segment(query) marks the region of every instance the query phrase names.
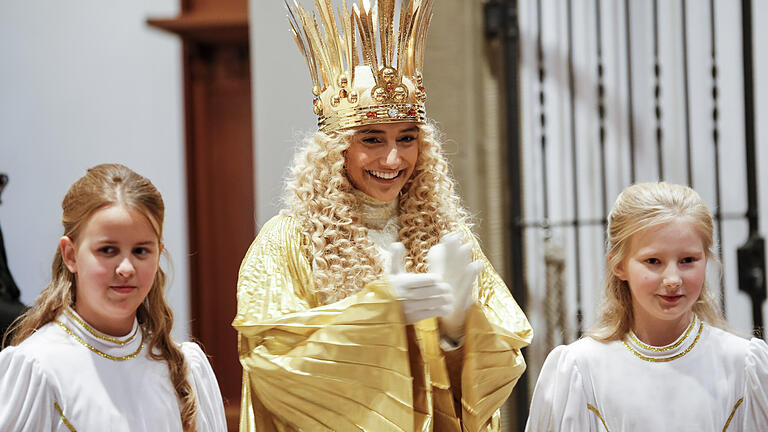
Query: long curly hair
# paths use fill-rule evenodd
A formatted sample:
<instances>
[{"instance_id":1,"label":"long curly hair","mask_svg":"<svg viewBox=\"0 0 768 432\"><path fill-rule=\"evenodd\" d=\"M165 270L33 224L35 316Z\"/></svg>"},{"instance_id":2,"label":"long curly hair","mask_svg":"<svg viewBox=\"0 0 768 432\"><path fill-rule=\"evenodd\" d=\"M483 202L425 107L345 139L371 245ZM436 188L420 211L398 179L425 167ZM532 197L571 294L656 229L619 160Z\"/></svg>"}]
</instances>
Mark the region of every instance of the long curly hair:
<instances>
[{"instance_id":1,"label":"long curly hair","mask_svg":"<svg viewBox=\"0 0 768 432\"><path fill-rule=\"evenodd\" d=\"M667 223L679 218L684 218L692 223L700 236L706 253L707 263L719 268L713 237L713 224L711 212L698 194L692 189L686 186L661 182L632 184L619 194L608 218L607 239L607 250L605 266L605 297L600 307L595 325L586 334L600 341L620 340L627 334L634 324L631 294L627 282L620 279L617 273L617 268L629 253L632 236L645 229ZM704 322L716 327L727 329L720 307L706 281L692 309Z\"/></svg>"},{"instance_id":2,"label":"long curly hair","mask_svg":"<svg viewBox=\"0 0 768 432\"><path fill-rule=\"evenodd\" d=\"M382 260L368 236L368 229L362 224L359 199L353 194L354 188L345 174L345 153L349 146L355 131L350 130L331 135L319 132L304 139L304 144L297 152L287 185L284 213L299 221L308 240L304 246L304 252L312 264L317 304L333 303L357 291L383 274ZM448 171L448 165L442 154L442 146L434 124L419 124L419 151L413 174L399 194L399 238L406 248L406 269L413 272L427 272L426 255L430 247L436 244L442 236L468 223L468 214L461 206Z\"/></svg>"},{"instance_id":3,"label":"long curly hair","mask_svg":"<svg viewBox=\"0 0 768 432\"><path fill-rule=\"evenodd\" d=\"M151 182L123 165L115 164L102 164L89 169L86 174L71 186L62 203L64 234L75 242L90 218L97 210L113 205L122 205L136 210L148 218L160 244L165 207L161 195ZM148 342L148 353L154 360L165 360L169 367L170 377L177 396L181 402L180 415L184 431L195 431L197 408L194 392L187 378L188 366L177 344L172 341L170 333L173 325L173 314L164 297L165 274L159 265L150 292L137 310L137 319ZM53 260L51 281L38 297L35 304L13 324L5 335L12 335L11 345L18 345L33 334L39 328L52 321L67 308L74 308L76 301L76 277L69 271L62 258L61 251L58 247Z\"/></svg>"}]
</instances>

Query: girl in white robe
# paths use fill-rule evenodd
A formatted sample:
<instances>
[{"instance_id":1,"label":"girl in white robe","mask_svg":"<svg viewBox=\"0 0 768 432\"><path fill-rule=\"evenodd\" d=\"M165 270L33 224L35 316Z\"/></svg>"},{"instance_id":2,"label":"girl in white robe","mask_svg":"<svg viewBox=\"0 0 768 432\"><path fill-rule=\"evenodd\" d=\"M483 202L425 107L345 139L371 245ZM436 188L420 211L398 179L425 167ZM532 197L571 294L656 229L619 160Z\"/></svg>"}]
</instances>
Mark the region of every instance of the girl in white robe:
<instances>
[{"instance_id":1,"label":"girl in white robe","mask_svg":"<svg viewBox=\"0 0 768 432\"><path fill-rule=\"evenodd\" d=\"M40 295L36 303L10 330L10 345L0 353L0 432L91 431L226 431L222 400L216 379L205 355L195 343L177 344L169 337L174 317L164 298L165 275L159 266L164 208L162 197L149 180L120 165L100 165L88 170L87 174L72 185L62 203L65 233L54 256L52 281Z\"/></svg>"},{"instance_id":2,"label":"girl in white robe","mask_svg":"<svg viewBox=\"0 0 768 432\"><path fill-rule=\"evenodd\" d=\"M716 301L705 283L707 261L715 261L711 213L697 193L688 187L663 183L645 183L628 187L619 195L609 217L606 269L606 294L596 326L583 338L569 345L556 347L547 357L535 388L526 431L730 431L759 432L768 430L768 345L761 339L747 340L728 332Z\"/></svg>"}]
</instances>

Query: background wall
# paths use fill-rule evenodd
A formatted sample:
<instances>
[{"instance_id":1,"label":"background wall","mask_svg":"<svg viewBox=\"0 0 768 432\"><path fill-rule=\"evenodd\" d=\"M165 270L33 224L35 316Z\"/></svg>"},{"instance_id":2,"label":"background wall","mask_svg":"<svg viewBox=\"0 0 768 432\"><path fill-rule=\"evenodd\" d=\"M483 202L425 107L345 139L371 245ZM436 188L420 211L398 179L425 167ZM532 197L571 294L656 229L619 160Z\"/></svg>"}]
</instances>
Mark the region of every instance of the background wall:
<instances>
[{"instance_id":1,"label":"background wall","mask_svg":"<svg viewBox=\"0 0 768 432\"><path fill-rule=\"evenodd\" d=\"M267 1L251 0L249 10L250 20L252 84L254 123L254 144L257 229L281 209L281 197L285 176L295 150L302 137L316 130L316 118L312 110L311 80L306 64L289 32L284 3L280 1Z\"/></svg>"},{"instance_id":2,"label":"background wall","mask_svg":"<svg viewBox=\"0 0 768 432\"><path fill-rule=\"evenodd\" d=\"M175 336L184 340L189 332L187 230L180 44L177 37L151 29L145 23L146 17L173 16L178 12L178 0L151 0L106 3L93 0L59 2L31 0L22 2L0 2L0 57L3 65L0 69L0 172L8 174L10 181L2 196L0 220L12 273L22 292L22 302L31 304L50 279L50 266L57 242L62 233L60 204L70 184L85 173L86 168L106 161L123 163L153 181L163 195L166 206L165 241L173 265L163 264L170 276L167 295L176 316Z\"/></svg>"}]
</instances>

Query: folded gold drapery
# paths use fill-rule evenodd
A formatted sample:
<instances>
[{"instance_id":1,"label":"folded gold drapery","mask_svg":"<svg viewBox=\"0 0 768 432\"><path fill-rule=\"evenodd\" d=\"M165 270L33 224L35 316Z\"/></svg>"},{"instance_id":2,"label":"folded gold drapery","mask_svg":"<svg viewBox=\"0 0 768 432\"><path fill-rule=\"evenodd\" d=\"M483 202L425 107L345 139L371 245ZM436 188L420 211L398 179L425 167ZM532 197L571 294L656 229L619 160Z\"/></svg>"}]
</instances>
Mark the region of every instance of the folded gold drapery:
<instances>
[{"instance_id":1,"label":"folded gold drapery","mask_svg":"<svg viewBox=\"0 0 768 432\"><path fill-rule=\"evenodd\" d=\"M306 241L297 222L288 216L276 216L264 226L248 251L240 268L238 286L238 311L233 323L239 334L239 355L243 370L241 431L436 431L498 431L500 426L499 409L526 368L520 349L530 343L532 331L525 316L475 242L474 258L485 263L476 288L477 301L467 313L464 344L457 350L441 350L437 319L425 320L414 326L406 325L399 304L392 296L385 276L369 284L359 292L333 304L319 306L315 297L309 259L302 254L302 242Z\"/></svg>"}]
</instances>

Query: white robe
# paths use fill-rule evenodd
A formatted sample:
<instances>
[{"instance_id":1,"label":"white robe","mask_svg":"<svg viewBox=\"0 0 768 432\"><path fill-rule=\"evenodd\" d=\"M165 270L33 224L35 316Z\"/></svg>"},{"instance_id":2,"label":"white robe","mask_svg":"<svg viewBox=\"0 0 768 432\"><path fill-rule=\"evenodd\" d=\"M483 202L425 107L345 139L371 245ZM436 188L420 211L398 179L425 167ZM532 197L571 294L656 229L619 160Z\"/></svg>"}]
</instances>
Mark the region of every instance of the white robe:
<instances>
[{"instance_id":1,"label":"white robe","mask_svg":"<svg viewBox=\"0 0 768 432\"><path fill-rule=\"evenodd\" d=\"M762 339L747 340L702 323L697 317L679 339L666 347L650 347L628 337L624 341L600 342L586 337L567 346L559 346L548 355L535 388L526 431L622 432L627 431L763 432L768 431L768 347Z\"/></svg>"},{"instance_id":2,"label":"white robe","mask_svg":"<svg viewBox=\"0 0 768 432\"><path fill-rule=\"evenodd\" d=\"M170 380L167 362L151 359L137 321L130 335L110 341L98 337L76 320L80 318L73 311L73 316L63 313L54 322L48 323L19 345L7 347L0 354L0 432L91 431L141 432L181 431L180 404ZM197 421L198 431L226 431L223 403L216 379L206 357L197 344L186 342L180 346L189 368L188 378L196 394L198 408ZM88 348L86 344L109 356L126 359L121 361L107 358Z\"/></svg>"}]
</instances>

